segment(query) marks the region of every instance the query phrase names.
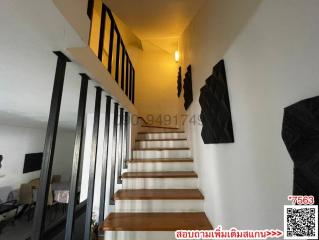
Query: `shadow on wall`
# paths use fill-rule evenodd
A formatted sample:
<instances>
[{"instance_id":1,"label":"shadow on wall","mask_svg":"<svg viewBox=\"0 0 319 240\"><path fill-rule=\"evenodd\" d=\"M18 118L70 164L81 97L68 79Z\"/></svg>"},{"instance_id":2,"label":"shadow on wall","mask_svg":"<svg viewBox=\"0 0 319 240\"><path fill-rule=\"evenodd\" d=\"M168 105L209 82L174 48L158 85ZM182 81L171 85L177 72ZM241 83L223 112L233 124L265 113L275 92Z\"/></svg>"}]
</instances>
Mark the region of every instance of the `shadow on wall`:
<instances>
[{"instance_id":1,"label":"shadow on wall","mask_svg":"<svg viewBox=\"0 0 319 240\"><path fill-rule=\"evenodd\" d=\"M39 117L43 119L42 121L25 116L21 115L23 114L13 113L15 112L1 111L0 109L0 124L3 125L17 126L28 127L32 127L41 128L45 129L47 125L47 117L49 117L45 114Z\"/></svg>"},{"instance_id":2,"label":"shadow on wall","mask_svg":"<svg viewBox=\"0 0 319 240\"><path fill-rule=\"evenodd\" d=\"M4 192L7 193L11 192L13 190L12 187L8 186L3 186L5 187L0 187L0 193ZM3 195L0 195L0 203L3 202L5 202L7 200L7 196ZM0 175L0 179L1 177L2 176L4 175Z\"/></svg>"}]
</instances>

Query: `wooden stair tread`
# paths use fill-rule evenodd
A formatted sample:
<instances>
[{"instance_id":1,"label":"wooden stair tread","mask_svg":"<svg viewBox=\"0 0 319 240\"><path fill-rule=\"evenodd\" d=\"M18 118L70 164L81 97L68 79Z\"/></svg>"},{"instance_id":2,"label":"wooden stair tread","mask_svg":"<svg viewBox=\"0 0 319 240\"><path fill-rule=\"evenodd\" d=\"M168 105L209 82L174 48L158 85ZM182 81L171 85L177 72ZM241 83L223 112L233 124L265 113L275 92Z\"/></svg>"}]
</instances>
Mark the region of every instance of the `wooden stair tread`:
<instances>
[{"instance_id":1,"label":"wooden stair tread","mask_svg":"<svg viewBox=\"0 0 319 240\"><path fill-rule=\"evenodd\" d=\"M193 171L164 171L162 172L126 172L122 174L122 178L197 178L197 174Z\"/></svg>"},{"instance_id":2,"label":"wooden stair tread","mask_svg":"<svg viewBox=\"0 0 319 240\"><path fill-rule=\"evenodd\" d=\"M188 139L186 138L171 138L169 139L136 139L136 142L153 141L185 141Z\"/></svg>"},{"instance_id":3,"label":"wooden stair tread","mask_svg":"<svg viewBox=\"0 0 319 240\"><path fill-rule=\"evenodd\" d=\"M184 230L212 230L213 228L207 217L204 212L194 212L190 213L111 213L100 226L100 230L105 231L174 231L183 229Z\"/></svg>"},{"instance_id":4,"label":"wooden stair tread","mask_svg":"<svg viewBox=\"0 0 319 240\"><path fill-rule=\"evenodd\" d=\"M154 131L152 132L148 131L150 132L142 131L137 133L140 134L154 134L169 133L186 133L183 131L164 131L166 132L162 131Z\"/></svg>"},{"instance_id":5,"label":"wooden stair tread","mask_svg":"<svg viewBox=\"0 0 319 240\"><path fill-rule=\"evenodd\" d=\"M185 200L189 200L196 199L194 200L204 199L204 197L201 192L197 189L133 189L131 190L120 190L115 193L114 198L116 200L166 200L170 199Z\"/></svg>"},{"instance_id":6,"label":"wooden stair tread","mask_svg":"<svg viewBox=\"0 0 319 240\"><path fill-rule=\"evenodd\" d=\"M193 159L189 158L158 158L156 159L133 159L126 161L129 163L156 163L160 162L165 163L184 162L193 162Z\"/></svg>"},{"instance_id":7,"label":"wooden stair tread","mask_svg":"<svg viewBox=\"0 0 319 240\"><path fill-rule=\"evenodd\" d=\"M183 147L179 148L134 148L133 151L159 151L174 150L188 150L191 148L186 147Z\"/></svg>"}]
</instances>

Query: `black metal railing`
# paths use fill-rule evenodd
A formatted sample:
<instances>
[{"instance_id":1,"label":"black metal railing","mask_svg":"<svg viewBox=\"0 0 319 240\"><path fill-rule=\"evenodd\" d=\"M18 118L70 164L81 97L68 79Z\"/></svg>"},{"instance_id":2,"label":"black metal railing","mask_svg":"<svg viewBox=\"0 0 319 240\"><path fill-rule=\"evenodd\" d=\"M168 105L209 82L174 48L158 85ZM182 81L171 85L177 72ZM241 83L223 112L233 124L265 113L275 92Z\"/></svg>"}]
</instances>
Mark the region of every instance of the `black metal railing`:
<instances>
[{"instance_id":1,"label":"black metal railing","mask_svg":"<svg viewBox=\"0 0 319 240\"><path fill-rule=\"evenodd\" d=\"M32 240L41 240L48 239L48 233L51 236L58 232L63 234L65 240L71 240L75 238L76 225L75 220L82 216L81 225L83 232L83 238L79 238L77 233L76 239L90 240L92 235L92 216L95 185L97 156L97 147L99 143L99 130L101 125L104 124L104 132L100 197L99 216L98 223L101 224L104 219L105 204L114 204L114 194L115 184L120 184L122 171L126 166L126 162L130 156L130 112L118 103L114 101L111 96L107 95L100 86L96 86L95 105L92 138L90 160L90 169L82 169L82 174L86 171L89 177L87 193L87 198L84 205L78 201L79 192L78 191L79 180L81 171L80 169L82 158L84 134L84 126L86 114L86 106L88 91L88 87L89 76L85 74L81 73L81 84L77 117L73 154L73 160L67 214L56 224L51 225L49 229L45 229L45 224L47 208L47 201L50 188L50 183L60 111L66 67L70 60L61 52L54 52L58 57L57 62L48 123L45 141L41 172L40 177L40 184L37 197L32 235ZM101 103L106 95L105 122L100 122ZM110 181L107 182L107 172L108 162L111 167L111 172ZM110 188L110 199L106 200L106 187ZM113 126L113 137L109 139L109 133ZM112 151L111 159L108 159L108 151ZM111 125L111 114L115 116ZM81 208L81 215L79 212Z\"/></svg>"},{"instance_id":2,"label":"black metal railing","mask_svg":"<svg viewBox=\"0 0 319 240\"><path fill-rule=\"evenodd\" d=\"M129 99L134 103L135 97L135 70L126 48L111 10L103 2L103 0L88 0L88 6L87 13L91 21L90 40L89 44L92 50L94 51L101 62L112 76Z\"/></svg>"}]
</instances>

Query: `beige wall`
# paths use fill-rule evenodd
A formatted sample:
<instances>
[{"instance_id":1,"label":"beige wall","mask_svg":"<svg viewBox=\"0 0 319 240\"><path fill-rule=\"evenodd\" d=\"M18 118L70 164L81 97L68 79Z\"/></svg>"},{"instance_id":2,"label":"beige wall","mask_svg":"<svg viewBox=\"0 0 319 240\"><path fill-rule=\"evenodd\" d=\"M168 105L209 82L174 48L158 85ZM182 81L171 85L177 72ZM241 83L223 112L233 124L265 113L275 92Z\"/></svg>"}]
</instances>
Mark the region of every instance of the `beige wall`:
<instances>
[{"instance_id":1,"label":"beige wall","mask_svg":"<svg viewBox=\"0 0 319 240\"><path fill-rule=\"evenodd\" d=\"M140 56L140 63L137 67L136 86L136 106L140 115L146 119L150 124L153 117L155 121L160 116L168 115L171 117L171 121L164 122L171 126L177 125L175 118L178 114L177 82L178 64L175 62L173 54L168 53L146 41L143 41L143 50ZM155 122L154 120L153 125L160 125L160 122ZM163 121L161 125L165 125Z\"/></svg>"}]
</instances>

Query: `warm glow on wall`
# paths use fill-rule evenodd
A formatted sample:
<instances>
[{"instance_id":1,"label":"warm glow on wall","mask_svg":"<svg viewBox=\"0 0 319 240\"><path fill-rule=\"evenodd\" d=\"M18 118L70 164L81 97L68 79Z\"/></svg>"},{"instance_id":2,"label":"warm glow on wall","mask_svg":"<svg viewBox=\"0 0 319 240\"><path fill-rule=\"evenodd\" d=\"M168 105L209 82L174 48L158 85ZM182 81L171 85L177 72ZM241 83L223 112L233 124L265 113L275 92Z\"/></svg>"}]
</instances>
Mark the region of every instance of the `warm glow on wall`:
<instances>
[{"instance_id":1,"label":"warm glow on wall","mask_svg":"<svg viewBox=\"0 0 319 240\"><path fill-rule=\"evenodd\" d=\"M178 50L176 50L175 53L175 61L178 62L179 62L180 58L180 54Z\"/></svg>"}]
</instances>

